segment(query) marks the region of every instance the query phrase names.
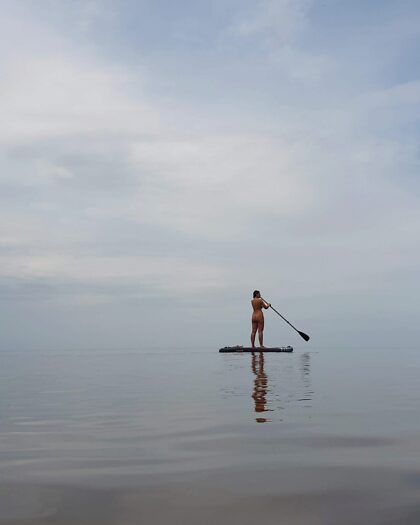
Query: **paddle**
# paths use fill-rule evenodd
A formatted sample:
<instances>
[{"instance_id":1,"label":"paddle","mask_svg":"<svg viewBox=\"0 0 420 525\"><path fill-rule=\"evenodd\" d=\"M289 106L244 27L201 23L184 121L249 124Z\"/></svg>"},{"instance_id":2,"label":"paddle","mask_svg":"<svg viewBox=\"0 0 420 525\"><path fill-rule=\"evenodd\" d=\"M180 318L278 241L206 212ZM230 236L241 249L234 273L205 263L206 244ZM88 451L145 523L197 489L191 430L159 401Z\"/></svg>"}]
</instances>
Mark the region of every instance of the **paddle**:
<instances>
[{"instance_id":1,"label":"paddle","mask_svg":"<svg viewBox=\"0 0 420 525\"><path fill-rule=\"evenodd\" d=\"M306 341L309 341L310 337L306 334L298 330L282 315L265 300L262 297L261 299L268 305L269 305L272 310L273 310L287 323Z\"/></svg>"}]
</instances>

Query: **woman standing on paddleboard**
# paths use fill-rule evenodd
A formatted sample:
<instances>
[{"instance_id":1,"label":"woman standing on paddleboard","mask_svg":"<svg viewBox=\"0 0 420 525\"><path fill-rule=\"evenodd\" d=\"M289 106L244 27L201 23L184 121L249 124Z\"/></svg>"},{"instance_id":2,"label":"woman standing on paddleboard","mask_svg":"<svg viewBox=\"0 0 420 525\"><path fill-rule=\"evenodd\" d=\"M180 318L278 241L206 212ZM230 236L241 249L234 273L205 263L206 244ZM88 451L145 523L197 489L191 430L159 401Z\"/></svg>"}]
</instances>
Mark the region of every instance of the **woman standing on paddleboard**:
<instances>
[{"instance_id":1,"label":"woman standing on paddleboard","mask_svg":"<svg viewBox=\"0 0 420 525\"><path fill-rule=\"evenodd\" d=\"M267 303L262 299L259 291L255 290L253 293L253 298L251 302L253 310L252 317L252 323L251 344L252 348L255 348L255 338L258 329L258 336L261 349L264 348L263 341L264 321L264 317L262 309L268 309L271 305Z\"/></svg>"}]
</instances>

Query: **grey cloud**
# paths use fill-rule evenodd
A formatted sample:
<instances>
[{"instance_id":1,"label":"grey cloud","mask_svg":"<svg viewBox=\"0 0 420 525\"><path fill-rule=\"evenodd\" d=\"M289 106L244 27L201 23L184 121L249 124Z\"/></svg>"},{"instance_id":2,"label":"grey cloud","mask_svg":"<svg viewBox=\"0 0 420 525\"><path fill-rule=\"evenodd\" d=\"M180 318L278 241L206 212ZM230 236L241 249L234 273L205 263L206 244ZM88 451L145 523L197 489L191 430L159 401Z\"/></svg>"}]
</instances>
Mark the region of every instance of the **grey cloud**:
<instances>
[{"instance_id":1,"label":"grey cloud","mask_svg":"<svg viewBox=\"0 0 420 525\"><path fill-rule=\"evenodd\" d=\"M224 59L220 49L197 51L201 68L193 68L187 51L168 49L168 58L180 54L165 82L175 84L170 96L161 92L166 71L161 59L139 45L138 51L152 67L144 72L95 54L64 32L67 52L61 55L38 41L40 18L48 29L46 43L58 39L56 21L45 12L33 16L34 29L27 34L37 40L36 53L21 44L24 59L6 67L4 112L8 120L0 124L1 149L0 306L8 329L2 333L4 345L60 344L61 336L71 345L135 344L140 334L157 344L186 340L240 343L248 337L249 295L253 288L261 288L269 299L320 342L339 342L345 333L365 342L369 339L369 319L377 329L386 325L386 338L391 337L390 319L395 317L396 332L417 316L420 215L417 170L419 155L414 127L419 83L392 79L392 88L372 71L372 84L350 80L358 64L350 59L336 71L343 71L343 78L319 75L319 90L305 88L305 83L282 83L284 75L254 53L243 53L252 44L225 32L217 44L231 50ZM314 63L299 54L311 40L312 11L303 10L303 25L290 26L289 44L295 47L290 66L311 70ZM234 19L244 21L244 12L230 13L217 29L210 27L214 42ZM273 42L263 23L244 32ZM273 337L286 338L286 327L269 322ZM328 49L333 63L338 63L343 49ZM85 26L85 33L95 44L95 35ZM239 69L243 76L230 82ZM258 3L248 2L249 13ZM34 92L25 88L33 81ZM405 42L401 33L395 41Z\"/></svg>"}]
</instances>

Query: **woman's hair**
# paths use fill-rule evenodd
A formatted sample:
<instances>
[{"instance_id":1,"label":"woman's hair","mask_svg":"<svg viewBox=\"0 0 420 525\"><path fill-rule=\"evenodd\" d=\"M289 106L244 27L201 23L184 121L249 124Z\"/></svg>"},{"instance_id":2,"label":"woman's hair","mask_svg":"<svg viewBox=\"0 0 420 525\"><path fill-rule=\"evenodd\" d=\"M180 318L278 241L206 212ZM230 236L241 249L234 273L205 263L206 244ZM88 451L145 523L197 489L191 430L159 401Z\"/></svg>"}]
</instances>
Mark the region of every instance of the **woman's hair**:
<instances>
[{"instance_id":1,"label":"woman's hair","mask_svg":"<svg viewBox=\"0 0 420 525\"><path fill-rule=\"evenodd\" d=\"M253 294L253 298L256 298L259 294L260 296L260 292L258 290L254 290Z\"/></svg>"}]
</instances>

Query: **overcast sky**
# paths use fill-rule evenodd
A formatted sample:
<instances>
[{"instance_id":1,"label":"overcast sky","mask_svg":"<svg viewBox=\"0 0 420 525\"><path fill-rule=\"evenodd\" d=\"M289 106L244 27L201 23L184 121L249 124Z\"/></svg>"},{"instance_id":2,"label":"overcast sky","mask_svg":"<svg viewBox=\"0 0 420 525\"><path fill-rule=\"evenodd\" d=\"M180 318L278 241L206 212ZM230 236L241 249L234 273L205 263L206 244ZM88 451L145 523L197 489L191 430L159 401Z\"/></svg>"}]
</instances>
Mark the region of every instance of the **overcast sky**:
<instances>
[{"instance_id":1,"label":"overcast sky","mask_svg":"<svg viewBox=\"0 0 420 525\"><path fill-rule=\"evenodd\" d=\"M0 98L0 336L2 349L83 348L212 347L248 343L251 293L255 287L301 330L312 335L311 346L416 345L420 336L419 75L420 5L417 0L79 0L0 0ZM266 344L301 344L301 340L272 311L267 314Z\"/></svg>"}]
</instances>

